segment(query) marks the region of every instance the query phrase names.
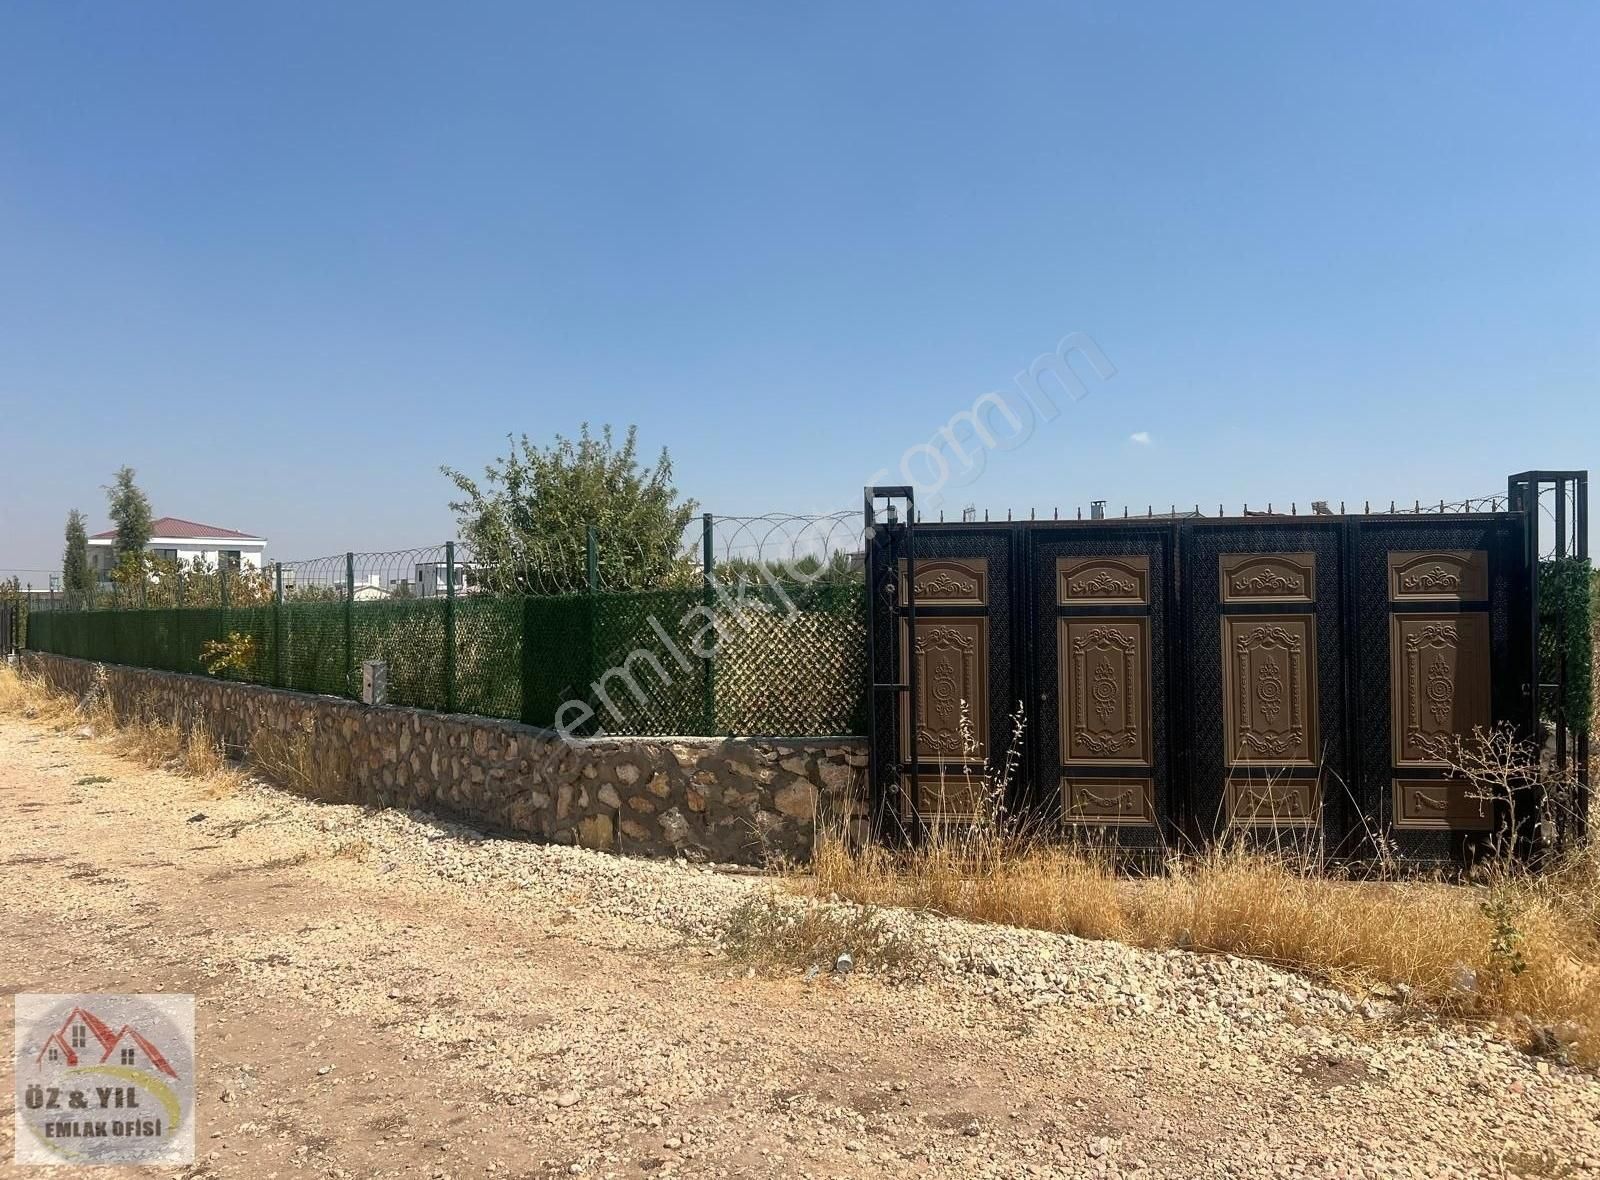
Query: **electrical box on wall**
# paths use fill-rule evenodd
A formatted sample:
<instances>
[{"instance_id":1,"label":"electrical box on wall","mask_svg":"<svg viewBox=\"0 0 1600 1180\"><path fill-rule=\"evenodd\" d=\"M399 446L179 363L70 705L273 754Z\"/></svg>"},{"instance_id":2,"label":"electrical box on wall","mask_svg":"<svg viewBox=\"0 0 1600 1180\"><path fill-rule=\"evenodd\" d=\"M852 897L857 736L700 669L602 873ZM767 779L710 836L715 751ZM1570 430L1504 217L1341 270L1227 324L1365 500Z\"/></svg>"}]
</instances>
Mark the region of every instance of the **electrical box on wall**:
<instances>
[{"instance_id":1,"label":"electrical box on wall","mask_svg":"<svg viewBox=\"0 0 1600 1180\"><path fill-rule=\"evenodd\" d=\"M387 666L384 660L368 660L362 662L362 685L361 700L368 705L381 705L387 703Z\"/></svg>"}]
</instances>

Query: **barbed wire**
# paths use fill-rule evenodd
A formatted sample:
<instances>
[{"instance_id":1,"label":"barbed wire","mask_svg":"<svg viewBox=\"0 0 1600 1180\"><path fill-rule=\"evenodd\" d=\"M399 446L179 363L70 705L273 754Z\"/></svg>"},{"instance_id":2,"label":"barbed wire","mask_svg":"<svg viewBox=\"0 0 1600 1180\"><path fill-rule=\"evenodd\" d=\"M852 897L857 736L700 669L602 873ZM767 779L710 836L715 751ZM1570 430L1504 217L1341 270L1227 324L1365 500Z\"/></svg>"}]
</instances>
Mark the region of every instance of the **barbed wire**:
<instances>
[{"instance_id":1,"label":"barbed wire","mask_svg":"<svg viewBox=\"0 0 1600 1180\"><path fill-rule=\"evenodd\" d=\"M703 583L708 538L714 577L726 580L762 571L774 577L852 579L859 575L864 548L863 521L858 509L816 514L778 513L697 518L689 522L676 548L669 553L634 537L619 537L612 531L592 542L587 532L538 538L514 537L480 552L466 541L384 551L358 551L267 563L262 569L210 574L217 579L253 580L252 595L283 593L286 601L342 600L371 601L437 598L455 595L538 596L693 588ZM1451 500L1348 504L1319 501L1241 505L1237 514L1218 504L1215 515L1200 506L1111 510L1097 500L1089 512L1007 513L995 520L1225 519L1346 514L1440 515L1506 512L1510 503L1504 491ZM148 597L126 589L71 598L75 604L136 605ZM33 568L15 572L39 574L42 584L28 587L41 602L59 587L60 572ZM197 572L185 570L183 584L195 592L188 601L215 601L220 592L200 589ZM1540 493L1541 516L1553 526L1552 487ZM1555 553L1554 529L1541 528L1542 548ZM978 511L968 508L954 520L980 521ZM1568 530L1577 529L1569 512Z\"/></svg>"}]
</instances>

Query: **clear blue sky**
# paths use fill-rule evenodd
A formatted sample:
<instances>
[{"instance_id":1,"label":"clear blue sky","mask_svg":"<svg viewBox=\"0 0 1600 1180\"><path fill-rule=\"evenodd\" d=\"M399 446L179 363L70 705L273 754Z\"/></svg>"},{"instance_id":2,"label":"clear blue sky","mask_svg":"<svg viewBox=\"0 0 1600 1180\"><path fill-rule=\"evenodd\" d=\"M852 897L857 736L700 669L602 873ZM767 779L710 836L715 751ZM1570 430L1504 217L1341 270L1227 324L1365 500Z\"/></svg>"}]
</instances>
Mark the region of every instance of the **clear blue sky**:
<instances>
[{"instance_id":1,"label":"clear blue sky","mask_svg":"<svg viewBox=\"0 0 1600 1180\"><path fill-rule=\"evenodd\" d=\"M440 463L478 468L513 430L545 437L589 421L638 422L646 447L671 446L682 490L720 513L852 508L866 479L1073 331L1091 334L1118 372L953 496L999 510L1120 504L1455 498L1498 489L1513 469L1592 464L1600 437L1600 11L1591 5L840 4L131 4L9 0L0 11L0 567L56 568L69 507L105 527L103 485L118 464L134 464L160 512L266 533L280 558L433 542L452 533Z\"/></svg>"}]
</instances>

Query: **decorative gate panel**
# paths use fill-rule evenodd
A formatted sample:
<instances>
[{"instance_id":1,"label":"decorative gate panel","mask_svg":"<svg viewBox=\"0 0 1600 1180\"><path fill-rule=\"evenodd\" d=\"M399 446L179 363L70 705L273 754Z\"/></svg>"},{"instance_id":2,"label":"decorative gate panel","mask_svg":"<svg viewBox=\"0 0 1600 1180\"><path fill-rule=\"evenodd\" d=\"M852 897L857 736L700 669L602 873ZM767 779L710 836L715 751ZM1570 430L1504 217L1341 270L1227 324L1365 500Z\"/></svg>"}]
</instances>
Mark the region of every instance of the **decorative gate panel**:
<instances>
[{"instance_id":1,"label":"decorative gate panel","mask_svg":"<svg viewBox=\"0 0 1600 1180\"><path fill-rule=\"evenodd\" d=\"M1101 618L1064 618L1059 621L1061 661L1061 746L1065 765L1147 766L1151 765L1148 620L1141 618Z\"/></svg>"},{"instance_id":2,"label":"decorative gate panel","mask_svg":"<svg viewBox=\"0 0 1600 1180\"><path fill-rule=\"evenodd\" d=\"M917 663L918 735L920 761L937 764L982 764L989 751L987 621L982 618L971 619L938 617L922 623L917 629L913 653ZM908 716L903 718L903 758L910 759ZM966 730L963 734L963 715L966 719Z\"/></svg>"},{"instance_id":3,"label":"decorative gate panel","mask_svg":"<svg viewBox=\"0 0 1600 1180\"><path fill-rule=\"evenodd\" d=\"M1131 605L1148 605L1150 601L1149 574L1149 559L1145 556L1058 558L1058 603L1063 606Z\"/></svg>"},{"instance_id":4,"label":"decorative gate panel","mask_svg":"<svg viewBox=\"0 0 1600 1180\"><path fill-rule=\"evenodd\" d=\"M1226 603L1310 603L1316 600L1316 566L1314 552L1283 554L1226 554L1220 560L1220 599Z\"/></svg>"},{"instance_id":5,"label":"decorative gate panel","mask_svg":"<svg viewBox=\"0 0 1600 1180\"><path fill-rule=\"evenodd\" d=\"M1224 672L1227 684L1225 699L1228 765L1314 766L1318 749L1314 616L1224 616L1223 621Z\"/></svg>"},{"instance_id":6,"label":"decorative gate panel","mask_svg":"<svg viewBox=\"0 0 1600 1180\"><path fill-rule=\"evenodd\" d=\"M1442 766L1452 738L1471 736L1475 728L1491 726L1489 620L1486 612L1452 615L1396 614L1391 623L1391 655L1393 670L1394 766L1401 767Z\"/></svg>"}]
</instances>

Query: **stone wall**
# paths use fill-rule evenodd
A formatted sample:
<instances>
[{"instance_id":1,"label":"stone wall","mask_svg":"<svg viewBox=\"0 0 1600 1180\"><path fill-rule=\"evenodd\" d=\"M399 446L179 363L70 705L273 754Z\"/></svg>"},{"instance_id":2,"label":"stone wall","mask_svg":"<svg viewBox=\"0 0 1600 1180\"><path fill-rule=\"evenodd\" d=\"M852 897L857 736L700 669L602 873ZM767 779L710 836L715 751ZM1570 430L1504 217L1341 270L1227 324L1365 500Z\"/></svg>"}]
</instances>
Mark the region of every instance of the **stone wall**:
<instances>
[{"instance_id":1,"label":"stone wall","mask_svg":"<svg viewBox=\"0 0 1600 1180\"><path fill-rule=\"evenodd\" d=\"M861 739L793 739L624 738L566 741L549 731L493 719L381 706L187 675L92 663L44 653L23 652L24 664L61 689L81 697L99 683L120 712L189 726L202 722L233 748L302 752L315 771L319 793L364 804L428 810L496 830L627 853L746 863L777 857L809 860L818 808L850 804L867 759Z\"/></svg>"}]
</instances>

